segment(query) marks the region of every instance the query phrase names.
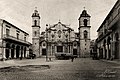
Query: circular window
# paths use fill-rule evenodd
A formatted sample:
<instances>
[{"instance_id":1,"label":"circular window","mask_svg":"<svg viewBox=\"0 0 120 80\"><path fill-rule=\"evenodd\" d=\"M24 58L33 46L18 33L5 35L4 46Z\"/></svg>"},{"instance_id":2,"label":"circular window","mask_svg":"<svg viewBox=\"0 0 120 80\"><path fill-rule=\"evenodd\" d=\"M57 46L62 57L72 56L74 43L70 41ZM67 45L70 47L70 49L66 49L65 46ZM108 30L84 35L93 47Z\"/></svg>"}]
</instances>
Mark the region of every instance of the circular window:
<instances>
[{"instance_id":1,"label":"circular window","mask_svg":"<svg viewBox=\"0 0 120 80\"><path fill-rule=\"evenodd\" d=\"M43 43L43 46L45 46L45 43Z\"/></svg>"},{"instance_id":2,"label":"circular window","mask_svg":"<svg viewBox=\"0 0 120 80\"><path fill-rule=\"evenodd\" d=\"M77 46L75 43L74 46Z\"/></svg>"}]
</instances>

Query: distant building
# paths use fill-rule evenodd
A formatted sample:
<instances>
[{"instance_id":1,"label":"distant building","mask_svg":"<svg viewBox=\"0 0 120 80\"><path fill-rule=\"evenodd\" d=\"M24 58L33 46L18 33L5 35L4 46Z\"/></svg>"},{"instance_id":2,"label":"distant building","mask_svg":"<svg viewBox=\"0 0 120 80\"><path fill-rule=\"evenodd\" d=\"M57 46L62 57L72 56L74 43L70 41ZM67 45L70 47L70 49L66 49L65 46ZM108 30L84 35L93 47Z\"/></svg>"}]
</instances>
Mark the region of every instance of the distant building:
<instances>
[{"instance_id":1,"label":"distant building","mask_svg":"<svg viewBox=\"0 0 120 80\"><path fill-rule=\"evenodd\" d=\"M0 56L2 59L6 59L21 58L19 57L24 58L26 58L29 53L29 49L30 43L28 41L29 34L15 26L7 21L2 19L0 19Z\"/></svg>"},{"instance_id":2,"label":"distant building","mask_svg":"<svg viewBox=\"0 0 120 80\"><path fill-rule=\"evenodd\" d=\"M33 54L34 52L37 56L37 57L49 55L47 56L55 56L55 53L70 53L74 55L76 55L80 57L88 57L90 56L89 52L90 54L90 26L91 28L90 23L90 15L86 13L88 12L85 10L83 10L83 11L79 18L79 32L74 32L74 29L70 28L70 25L63 24L60 20L58 23L51 25L46 24L46 30L40 33L40 18L39 14L37 10L34 10L34 12L32 16L32 32L33 38L32 36Z\"/></svg>"},{"instance_id":3,"label":"distant building","mask_svg":"<svg viewBox=\"0 0 120 80\"><path fill-rule=\"evenodd\" d=\"M105 19L101 25L98 29L97 32L98 32L97 45L98 49L97 51L100 58L107 59L120 59L120 0L118 0L114 6Z\"/></svg>"}]
</instances>

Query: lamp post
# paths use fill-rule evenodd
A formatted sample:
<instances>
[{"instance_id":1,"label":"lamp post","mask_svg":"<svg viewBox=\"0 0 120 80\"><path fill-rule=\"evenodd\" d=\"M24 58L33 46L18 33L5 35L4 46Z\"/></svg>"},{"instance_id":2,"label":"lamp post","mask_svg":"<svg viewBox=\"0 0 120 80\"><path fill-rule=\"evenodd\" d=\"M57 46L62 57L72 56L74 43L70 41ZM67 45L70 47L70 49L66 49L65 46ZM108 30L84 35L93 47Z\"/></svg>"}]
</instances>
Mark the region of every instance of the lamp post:
<instances>
[{"instance_id":1,"label":"lamp post","mask_svg":"<svg viewBox=\"0 0 120 80\"><path fill-rule=\"evenodd\" d=\"M47 30L48 32L47 26L48 28L48 24L46 24L46 61L48 61L48 33Z\"/></svg>"}]
</instances>

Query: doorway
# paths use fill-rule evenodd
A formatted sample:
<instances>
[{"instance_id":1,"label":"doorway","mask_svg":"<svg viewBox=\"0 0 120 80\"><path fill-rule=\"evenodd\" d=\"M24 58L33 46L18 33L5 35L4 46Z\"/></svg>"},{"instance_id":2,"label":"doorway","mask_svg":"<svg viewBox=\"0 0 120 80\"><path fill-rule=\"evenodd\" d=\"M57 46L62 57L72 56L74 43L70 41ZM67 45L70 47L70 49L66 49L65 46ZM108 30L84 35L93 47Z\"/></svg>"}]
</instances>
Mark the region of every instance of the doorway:
<instances>
[{"instance_id":1,"label":"doorway","mask_svg":"<svg viewBox=\"0 0 120 80\"><path fill-rule=\"evenodd\" d=\"M77 49L73 49L73 55L77 55Z\"/></svg>"},{"instance_id":2,"label":"doorway","mask_svg":"<svg viewBox=\"0 0 120 80\"><path fill-rule=\"evenodd\" d=\"M46 55L46 49L42 49L42 55Z\"/></svg>"},{"instance_id":3,"label":"doorway","mask_svg":"<svg viewBox=\"0 0 120 80\"><path fill-rule=\"evenodd\" d=\"M57 52L63 52L63 46L57 46Z\"/></svg>"}]
</instances>

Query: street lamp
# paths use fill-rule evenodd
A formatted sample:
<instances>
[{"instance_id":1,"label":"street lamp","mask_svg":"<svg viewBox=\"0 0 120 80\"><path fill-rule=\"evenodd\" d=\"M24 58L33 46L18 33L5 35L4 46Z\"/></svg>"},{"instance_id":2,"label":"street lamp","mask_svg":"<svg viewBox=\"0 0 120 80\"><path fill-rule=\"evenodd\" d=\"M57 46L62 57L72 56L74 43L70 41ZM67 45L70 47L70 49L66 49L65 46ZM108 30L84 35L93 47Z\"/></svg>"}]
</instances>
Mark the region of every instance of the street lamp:
<instances>
[{"instance_id":1,"label":"street lamp","mask_svg":"<svg viewBox=\"0 0 120 80\"><path fill-rule=\"evenodd\" d=\"M47 33L48 29L47 26L48 28L48 24L46 24L46 61L48 61L48 31Z\"/></svg>"}]
</instances>

